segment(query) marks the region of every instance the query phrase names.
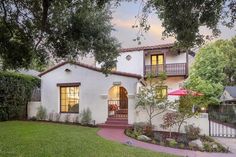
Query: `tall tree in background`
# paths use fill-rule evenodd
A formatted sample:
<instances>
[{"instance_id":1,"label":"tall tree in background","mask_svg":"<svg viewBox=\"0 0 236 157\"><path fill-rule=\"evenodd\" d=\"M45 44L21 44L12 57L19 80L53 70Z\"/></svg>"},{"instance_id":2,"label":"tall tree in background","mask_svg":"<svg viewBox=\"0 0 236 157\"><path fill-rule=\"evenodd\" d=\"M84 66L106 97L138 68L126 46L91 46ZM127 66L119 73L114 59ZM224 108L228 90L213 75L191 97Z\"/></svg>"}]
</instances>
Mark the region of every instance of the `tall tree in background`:
<instances>
[{"instance_id":1,"label":"tall tree in background","mask_svg":"<svg viewBox=\"0 0 236 157\"><path fill-rule=\"evenodd\" d=\"M2 60L3 68L8 69L27 68L33 60L39 63L45 63L49 58L68 59L72 60L79 56L90 54L94 55L97 61L101 64L104 71L111 69L115 65L118 54L117 48L119 45L116 39L110 36L113 28L110 22L111 18L111 14L109 6L102 3L102 1L96 0L85 0L81 1L77 0L35 0L31 1L27 0L0 0L0 57Z\"/></svg>"},{"instance_id":2,"label":"tall tree in background","mask_svg":"<svg viewBox=\"0 0 236 157\"><path fill-rule=\"evenodd\" d=\"M236 85L236 64L235 66L236 58L236 37L230 40L220 40L206 46L200 49L195 58L195 61L191 69L190 75L187 81L186 86L191 89L200 92L204 94L204 96L200 97L201 101L206 104L214 104L218 103L219 96L222 92L224 85Z\"/></svg>"},{"instance_id":3,"label":"tall tree in background","mask_svg":"<svg viewBox=\"0 0 236 157\"><path fill-rule=\"evenodd\" d=\"M158 16L162 22L162 26L164 27L163 37L174 37L177 42L177 46L188 49L196 45L202 45L206 39L210 39L219 35L220 33L218 26L221 23L226 26L230 28L234 26L236 18L236 0L150 0L146 1L142 1L142 7L143 5L142 13L137 16L139 24L133 27L141 29L140 37L142 33L148 31L150 27L148 23L148 15L154 11ZM200 27L203 26L211 30L212 30L212 36L206 36L200 32ZM139 35L136 39L140 40Z\"/></svg>"}]
</instances>

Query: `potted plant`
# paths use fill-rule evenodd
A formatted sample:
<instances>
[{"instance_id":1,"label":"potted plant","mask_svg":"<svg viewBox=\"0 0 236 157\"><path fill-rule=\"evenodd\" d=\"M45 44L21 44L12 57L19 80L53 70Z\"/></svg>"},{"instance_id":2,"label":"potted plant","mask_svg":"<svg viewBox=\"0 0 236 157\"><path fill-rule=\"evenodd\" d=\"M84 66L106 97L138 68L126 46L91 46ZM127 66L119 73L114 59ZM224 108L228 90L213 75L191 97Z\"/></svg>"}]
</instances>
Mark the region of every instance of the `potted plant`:
<instances>
[{"instance_id":1,"label":"potted plant","mask_svg":"<svg viewBox=\"0 0 236 157\"><path fill-rule=\"evenodd\" d=\"M118 110L118 106L115 104L110 104L109 107L109 115L114 115L116 110Z\"/></svg>"}]
</instances>

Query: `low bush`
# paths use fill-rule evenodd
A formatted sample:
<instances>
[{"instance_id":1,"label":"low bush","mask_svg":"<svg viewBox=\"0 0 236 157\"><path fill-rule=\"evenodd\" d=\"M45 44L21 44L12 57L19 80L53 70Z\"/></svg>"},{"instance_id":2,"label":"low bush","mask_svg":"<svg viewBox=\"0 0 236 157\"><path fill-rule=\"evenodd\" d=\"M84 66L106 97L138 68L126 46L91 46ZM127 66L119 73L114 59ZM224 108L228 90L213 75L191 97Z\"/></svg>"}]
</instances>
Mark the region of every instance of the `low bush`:
<instances>
[{"instance_id":1,"label":"low bush","mask_svg":"<svg viewBox=\"0 0 236 157\"><path fill-rule=\"evenodd\" d=\"M54 116L53 112L50 112L48 115L48 119L49 121L53 121L53 116Z\"/></svg>"},{"instance_id":2,"label":"low bush","mask_svg":"<svg viewBox=\"0 0 236 157\"><path fill-rule=\"evenodd\" d=\"M162 134L159 132L154 132L154 139L159 142L164 142L164 138Z\"/></svg>"},{"instance_id":3,"label":"low bush","mask_svg":"<svg viewBox=\"0 0 236 157\"><path fill-rule=\"evenodd\" d=\"M176 147L178 143L173 139L172 141L171 139L168 143L170 147Z\"/></svg>"},{"instance_id":4,"label":"low bush","mask_svg":"<svg viewBox=\"0 0 236 157\"><path fill-rule=\"evenodd\" d=\"M185 134L181 134L177 137L176 141L179 143L181 143L185 145L188 145L189 141L187 135Z\"/></svg>"},{"instance_id":5,"label":"low bush","mask_svg":"<svg viewBox=\"0 0 236 157\"><path fill-rule=\"evenodd\" d=\"M39 106L38 109L36 116L37 120L46 120L47 117L47 113L46 108L42 107L44 106Z\"/></svg>"},{"instance_id":6,"label":"low bush","mask_svg":"<svg viewBox=\"0 0 236 157\"><path fill-rule=\"evenodd\" d=\"M140 132L144 132L145 131L147 126L148 126L148 124L144 122L138 122L133 124L133 129L136 131Z\"/></svg>"},{"instance_id":7,"label":"low bush","mask_svg":"<svg viewBox=\"0 0 236 157\"><path fill-rule=\"evenodd\" d=\"M213 151L212 146L210 142L204 142L203 145L205 147L203 147L205 151L210 152L212 152Z\"/></svg>"},{"instance_id":8,"label":"low bush","mask_svg":"<svg viewBox=\"0 0 236 157\"><path fill-rule=\"evenodd\" d=\"M82 116L81 120L81 124L83 125L87 125L90 124L90 123L92 119L92 114L90 109L88 107L86 110L85 108L82 112L81 116Z\"/></svg>"},{"instance_id":9,"label":"low bush","mask_svg":"<svg viewBox=\"0 0 236 157\"><path fill-rule=\"evenodd\" d=\"M185 144L181 143L178 145L179 148L184 149L185 148Z\"/></svg>"},{"instance_id":10,"label":"low bush","mask_svg":"<svg viewBox=\"0 0 236 157\"><path fill-rule=\"evenodd\" d=\"M79 116L75 116L73 120L73 123L79 123Z\"/></svg>"},{"instance_id":11,"label":"low bush","mask_svg":"<svg viewBox=\"0 0 236 157\"><path fill-rule=\"evenodd\" d=\"M38 120L37 119L36 116L32 116L34 117L29 118L29 120L34 121Z\"/></svg>"},{"instance_id":12,"label":"low bush","mask_svg":"<svg viewBox=\"0 0 236 157\"><path fill-rule=\"evenodd\" d=\"M65 117L65 123L69 123L70 121L70 114L66 114Z\"/></svg>"},{"instance_id":13,"label":"low bush","mask_svg":"<svg viewBox=\"0 0 236 157\"><path fill-rule=\"evenodd\" d=\"M56 122L60 122L60 120L61 114L59 113L55 113L55 120Z\"/></svg>"},{"instance_id":14,"label":"low bush","mask_svg":"<svg viewBox=\"0 0 236 157\"><path fill-rule=\"evenodd\" d=\"M190 140L194 140L198 138L199 138L200 130L200 128L198 127L196 127L192 125L189 125L185 126L185 131L189 140L192 141Z\"/></svg>"}]
</instances>

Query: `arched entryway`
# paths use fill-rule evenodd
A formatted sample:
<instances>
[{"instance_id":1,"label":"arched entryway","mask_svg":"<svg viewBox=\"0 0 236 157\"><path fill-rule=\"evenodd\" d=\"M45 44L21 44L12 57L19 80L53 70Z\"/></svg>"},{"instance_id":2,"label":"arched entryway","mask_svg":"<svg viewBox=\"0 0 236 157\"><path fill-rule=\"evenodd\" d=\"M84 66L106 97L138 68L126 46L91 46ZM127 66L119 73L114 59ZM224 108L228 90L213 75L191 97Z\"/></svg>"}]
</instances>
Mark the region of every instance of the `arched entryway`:
<instances>
[{"instance_id":1,"label":"arched entryway","mask_svg":"<svg viewBox=\"0 0 236 157\"><path fill-rule=\"evenodd\" d=\"M108 113L109 117L123 118L127 118L128 116L128 93L126 89L122 86L118 85L114 85L116 86L111 87L108 93Z\"/></svg>"}]
</instances>

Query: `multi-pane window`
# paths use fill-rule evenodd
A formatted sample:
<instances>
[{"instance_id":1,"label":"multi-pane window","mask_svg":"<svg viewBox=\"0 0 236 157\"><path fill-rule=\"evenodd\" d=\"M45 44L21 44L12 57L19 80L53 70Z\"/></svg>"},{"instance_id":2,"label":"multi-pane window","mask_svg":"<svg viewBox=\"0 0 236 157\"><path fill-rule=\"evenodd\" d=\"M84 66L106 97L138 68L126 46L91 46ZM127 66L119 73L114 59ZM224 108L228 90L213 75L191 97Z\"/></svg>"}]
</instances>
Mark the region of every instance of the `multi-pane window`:
<instances>
[{"instance_id":1,"label":"multi-pane window","mask_svg":"<svg viewBox=\"0 0 236 157\"><path fill-rule=\"evenodd\" d=\"M60 111L66 113L78 113L79 111L79 86L61 86L60 89Z\"/></svg>"},{"instance_id":2,"label":"multi-pane window","mask_svg":"<svg viewBox=\"0 0 236 157\"><path fill-rule=\"evenodd\" d=\"M151 58L151 65L160 65L164 64L164 55L163 54L160 54L156 55L152 55Z\"/></svg>"},{"instance_id":3,"label":"multi-pane window","mask_svg":"<svg viewBox=\"0 0 236 157\"><path fill-rule=\"evenodd\" d=\"M160 99L166 99L167 97L167 86L162 86L158 87L157 91L156 95L157 93L157 98Z\"/></svg>"}]
</instances>

